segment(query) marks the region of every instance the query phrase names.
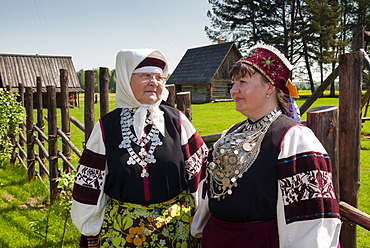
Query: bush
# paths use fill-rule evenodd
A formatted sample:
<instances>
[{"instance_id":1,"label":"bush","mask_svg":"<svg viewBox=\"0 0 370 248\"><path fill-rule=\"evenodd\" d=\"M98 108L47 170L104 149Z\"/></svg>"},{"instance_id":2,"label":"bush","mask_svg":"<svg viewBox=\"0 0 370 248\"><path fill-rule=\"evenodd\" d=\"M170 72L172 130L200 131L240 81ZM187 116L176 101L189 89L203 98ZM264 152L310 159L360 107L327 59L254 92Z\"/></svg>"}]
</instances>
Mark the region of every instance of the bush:
<instances>
[{"instance_id":1,"label":"bush","mask_svg":"<svg viewBox=\"0 0 370 248\"><path fill-rule=\"evenodd\" d=\"M19 126L26 118L25 110L23 106L16 100L17 94L10 91L11 92L4 91L0 91L0 164L2 164L10 159L13 148L12 140L11 137L18 134L20 129Z\"/></svg>"}]
</instances>

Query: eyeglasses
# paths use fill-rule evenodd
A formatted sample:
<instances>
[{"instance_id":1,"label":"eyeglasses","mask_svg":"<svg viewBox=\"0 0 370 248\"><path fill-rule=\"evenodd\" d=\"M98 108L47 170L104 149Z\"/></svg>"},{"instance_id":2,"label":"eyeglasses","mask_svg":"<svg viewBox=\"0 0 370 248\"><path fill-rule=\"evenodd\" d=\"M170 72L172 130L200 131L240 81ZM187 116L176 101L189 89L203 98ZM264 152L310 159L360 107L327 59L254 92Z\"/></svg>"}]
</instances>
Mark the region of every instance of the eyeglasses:
<instances>
[{"instance_id":1,"label":"eyeglasses","mask_svg":"<svg viewBox=\"0 0 370 248\"><path fill-rule=\"evenodd\" d=\"M142 74L133 73L138 76L144 81L148 81L152 80L153 77L156 81L157 81L161 83L164 83L166 80L167 79L159 74L144 73Z\"/></svg>"}]
</instances>

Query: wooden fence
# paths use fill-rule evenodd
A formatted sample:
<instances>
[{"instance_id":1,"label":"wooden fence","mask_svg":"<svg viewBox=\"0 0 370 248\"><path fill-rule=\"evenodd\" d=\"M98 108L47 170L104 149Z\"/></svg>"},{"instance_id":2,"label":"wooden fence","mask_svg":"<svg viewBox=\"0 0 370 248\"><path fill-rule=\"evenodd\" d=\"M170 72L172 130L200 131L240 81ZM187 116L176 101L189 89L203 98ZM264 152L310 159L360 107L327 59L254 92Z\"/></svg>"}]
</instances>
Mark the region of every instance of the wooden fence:
<instances>
[{"instance_id":1,"label":"wooden fence","mask_svg":"<svg viewBox=\"0 0 370 248\"><path fill-rule=\"evenodd\" d=\"M370 61L366 53L362 50L364 37L355 40L362 41L362 45L354 43L354 52L340 55L339 60L339 65L324 82L300 108L301 113L305 113L312 104L335 79L339 74L339 114L337 107L323 107L312 109L307 112L307 121L306 125L310 127L323 144L331 158L333 166L333 181L339 204L343 223L340 241L343 248L351 248L356 247L356 224L370 231L370 216L357 209L359 180L361 123L362 119L361 110L365 103L369 101L370 95L369 90L361 99L362 85L362 72L363 64L370 72ZM58 198L57 177L76 169L71 163L72 151L80 158L82 152L70 141L70 123L74 124L85 133L85 140L87 140L94 126L94 71L85 71L85 78L84 125L75 118L69 116L68 99L68 70L60 69L60 77L62 104L61 109L61 129L57 128L56 115L56 91L55 86L47 86L47 118L43 116L41 88L41 78L37 76L36 102L33 98L34 89L20 85L18 90L20 99L26 108L27 120L21 127L26 129L26 136L21 132L18 138L13 137L14 151L12 157L13 163L17 160L27 169L29 181L37 177L44 184L42 177L48 175L50 183L49 187L51 203ZM169 95L168 102L184 112L191 121L191 97L189 92L175 93L175 85L168 85ZM100 115L102 116L109 111L108 100L108 68L100 68ZM222 134L219 133L201 136L207 144L216 141ZM354 37L363 35L364 29L354 29ZM58 151L58 138L62 139L62 151ZM37 122L34 124L33 109L37 109ZM44 118L48 123L48 131L46 135L44 128ZM64 162L61 170L57 165L60 158ZM44 147L46 142L48 146L48 150ZM38 172L36 168L36 162L39 166ZM35 101L37 106L32 106ZM38 151L34 150L37 145Z\"/></svg>"},{"instance_id":2,"label":"wooden fence","mask_svg":"<svg viewBox=\"0 0 370 248\"><path fill-rule=\"evenodd\" d=\"M47 93L47 116L43 116L43 108L41 84L41 78L37 77L37 87L36 93L32 87L25 87L20 83L18 89L19 99L25 107L27 117L25 123L21 125L21 131L18 139L13 138L14 148L11 161L14 163L17 160L28 170L28 179L33 180L36 176L50 191L50 199L53 203L58 197L58 192L56 180L64 173L68 173L77 169L71 164L72 152L80 158L82 153L73 143L70 138L70 122L78 128L85 134L85 142L87 141L95 124L94 107L94 71L90 70L85 72L84 125L74 117L70 117L68 101L69 97L68 90L68 71L61 68L60 73L61 97L61 130L57 125L57 117L56 90L55 86L47 86L46 95ZM191 119L191 97L189 92L175 94L175 85L170 85L166 87L170 91L170 96L168 102L174 106L177 101L177 106L181 111L185 112L187 117ZM109 110L108 79L108 68L100 68L100 116L105 115ZM45 175L49 177L50 185L46 186L42 178ZM62 139L62 152L58 148L58 138ZM44 119L48 122L48 129L46 135L44 128ZM58 159L61 159L63 163L62 170L58 166ZM34 109L36 109L37 117L37 122L34 124ZM39 170L35 169L38 162ZM24 129L25 127L26 137L24 135ZM34 148L36 144L38 151Z\"/></svg>"}]
</instances>

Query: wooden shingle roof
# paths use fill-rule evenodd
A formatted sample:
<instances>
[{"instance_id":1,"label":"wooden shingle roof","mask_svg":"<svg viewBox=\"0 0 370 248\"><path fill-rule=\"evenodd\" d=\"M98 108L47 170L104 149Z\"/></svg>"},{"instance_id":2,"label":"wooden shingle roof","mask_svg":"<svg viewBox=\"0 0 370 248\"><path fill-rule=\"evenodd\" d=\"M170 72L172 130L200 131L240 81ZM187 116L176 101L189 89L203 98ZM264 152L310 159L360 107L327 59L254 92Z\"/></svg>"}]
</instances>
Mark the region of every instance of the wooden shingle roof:
<instances>
[{"instance_id":1,"label":"wooden shingle roof","mask_svg":"<svg viewBox=\"0 0 370 248\"><path fill-rule=\"evenodd\" d=\"M170 77L167 84L191 84L210 83L214 77L222 63L226 57L233 47L239 52L234 43L232 42L225 43L217 44L189 49L187 51Z\"/></svg>"},{"instance_id":2,"label":"wooden shingle roof","mask_svg":"<svg viewBox=\"0 0 370 248\"><path fill-rule=\"evenodd\" d=\"M68 56L53 56L6 54L0 54L0 86L4 88L9 85L13 88L18 88L19 83L23 83L25 87L32 87L36 88L36 77L41 77L41 80L44 91L47 86L53 85L60 89L60 69L64 69L68 70L68 87L70 92L84 92L80 85L72 60L72 57Z\"/></svg>"}]
</instances>

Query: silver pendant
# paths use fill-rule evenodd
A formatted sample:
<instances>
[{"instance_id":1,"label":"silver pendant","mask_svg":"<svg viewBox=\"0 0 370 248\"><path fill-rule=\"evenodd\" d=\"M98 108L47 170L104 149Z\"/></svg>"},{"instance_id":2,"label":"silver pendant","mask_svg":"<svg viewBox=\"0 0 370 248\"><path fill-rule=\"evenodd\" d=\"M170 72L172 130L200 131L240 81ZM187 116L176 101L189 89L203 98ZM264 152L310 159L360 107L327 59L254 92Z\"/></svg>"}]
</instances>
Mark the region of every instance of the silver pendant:
<instances>
[{"instance_id":1,"label":"silver pendant","mask_svg":"<svg viewBox=\"0 0 370 248\"><path fill-rule=\"evenodd\" d=\"M247 152L252 150L255 145L255 143L249 143L247 142L242 145L244 146L242 146L245 151L247 151Z\"/></svg>"},{"instance_id":2,"label":"silver pendant","mask_svg":"<svg viewBox=\"0 0 370 248\"><path fill-rule=\"evenodd\" d=\"M141 175L142 178L147 177L149 177L149 174L146 169L143 169Z\"/></svg>"}]
</instances>

